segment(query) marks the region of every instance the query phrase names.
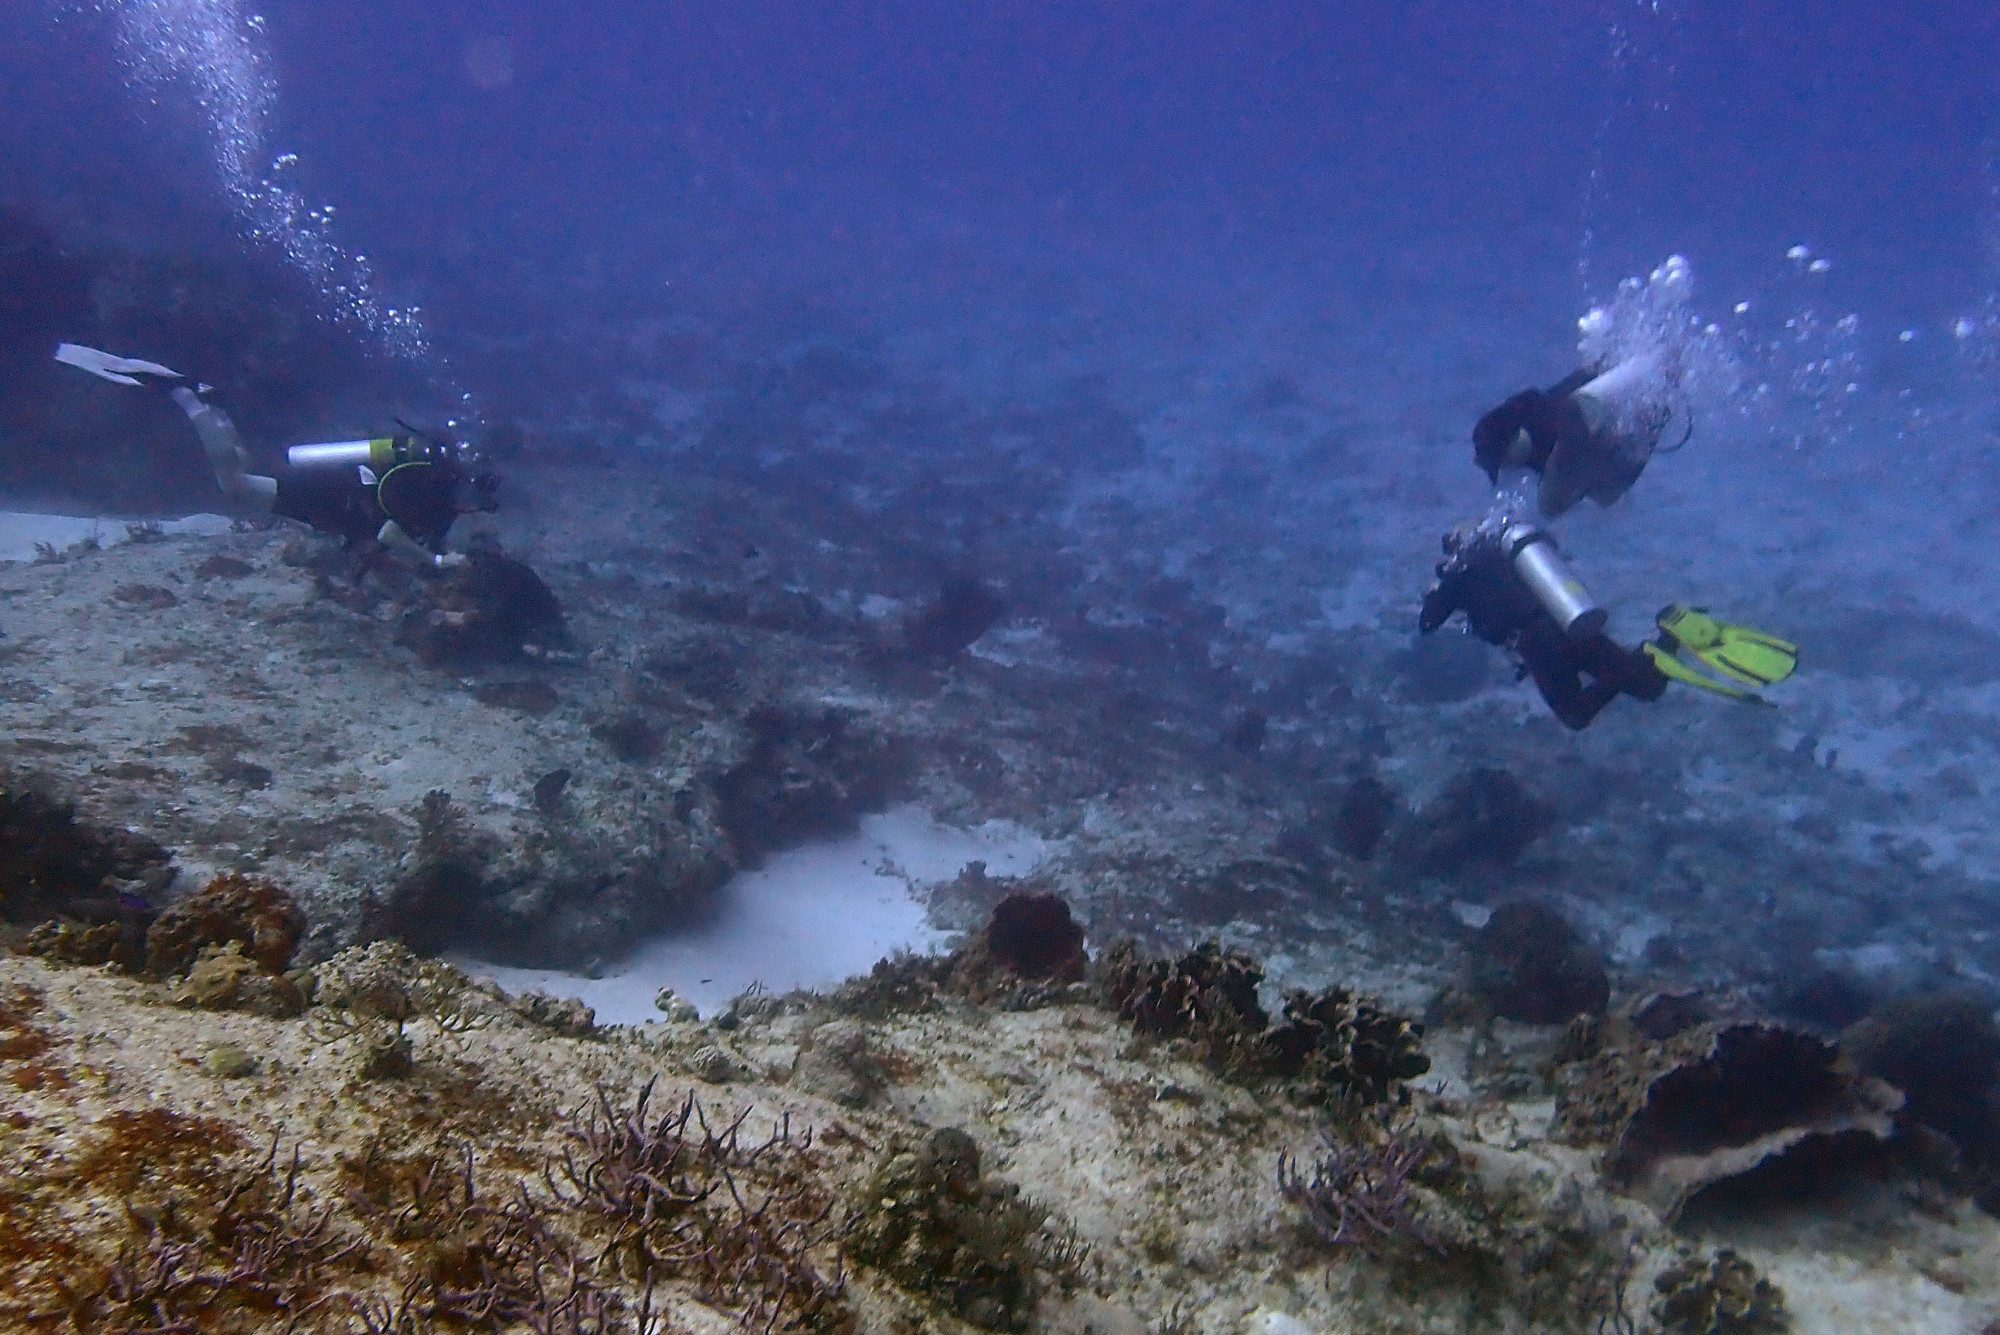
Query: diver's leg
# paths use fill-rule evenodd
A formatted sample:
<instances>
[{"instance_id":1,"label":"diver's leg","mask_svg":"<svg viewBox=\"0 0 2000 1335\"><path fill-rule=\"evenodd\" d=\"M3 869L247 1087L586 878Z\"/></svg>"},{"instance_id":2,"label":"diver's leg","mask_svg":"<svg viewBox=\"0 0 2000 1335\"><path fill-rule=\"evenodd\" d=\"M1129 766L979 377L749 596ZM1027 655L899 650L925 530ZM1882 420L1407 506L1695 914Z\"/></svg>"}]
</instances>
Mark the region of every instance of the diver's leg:
<instances>
[{"instance_id":1,"label":"diver's leg","mask_svg":"<svg viewBox=\"0 0 2000 1335\"><path fill-rule=\"evenodd\" d=\"M1579 664L1561 634L1551 623L1544 634L1532 627L1522 635L1517 647L1542 696L1554 715L1568 728L1577 731L1588 725L1609 700L1594 699L1599 683L1594 681L1588 689L1582 684Z\"/></svg>"},{"instance_id":2,"label":"diver's leg","mask_svg":"<svg viewBox=\"0 0 2000 1335\"><path fill-rule=\"evenodd\" d=\"M275 499L277 486L276 479L247 473L248 457L233 422L221 408L205 401L190 387L181 386L170 389L169 396L190 420L207 455L218 487L232 498L269 510Z\"/></svg>"},{"instance_id":3,"label":"diver's leg","mask_svg":"<svg viewBox=\"0 0 2000 1335\"><path fill-rule=\"evenodd\" d=\"M1656 701L1667 691L1668 679L1642 650L1625 648L1606 636L1597 635L1575 643L1574 650L1582 669L1599 682L1607 683L1612 694L1622 692L1642 701Z\"/></svg>"}]
</instances>

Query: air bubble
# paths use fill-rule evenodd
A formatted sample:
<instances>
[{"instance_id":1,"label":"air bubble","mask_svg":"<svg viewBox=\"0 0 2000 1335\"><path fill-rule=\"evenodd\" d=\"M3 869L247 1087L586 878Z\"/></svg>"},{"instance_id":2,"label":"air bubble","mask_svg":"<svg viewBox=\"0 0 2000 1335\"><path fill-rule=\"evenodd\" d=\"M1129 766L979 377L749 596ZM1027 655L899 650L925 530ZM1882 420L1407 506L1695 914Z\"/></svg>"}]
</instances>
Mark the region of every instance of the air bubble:
<instances>
[{"instance_id":1,"label":"air bubble","mask_svg":"<svg viewBox=\"0 0 2000 1335\"><path fill-rule=\"evenodd\" d=\"M276 112L277 86L264 33L265 16L247 11L243 0L69 0L78 11L104 14L114 23L116 45L133 93L157 105L181 93L205 121L219 183L251 242L274 247L319 290L334 322L367 330L393 355L414 361L428 355L428 341L412 307L384 311L372 294L364 256L349 256L330 233L334 206L311 207L294 191L269 177L296 167L297 153L279 153L261 171L269 125Z\"/></svg>"}]
</instances>

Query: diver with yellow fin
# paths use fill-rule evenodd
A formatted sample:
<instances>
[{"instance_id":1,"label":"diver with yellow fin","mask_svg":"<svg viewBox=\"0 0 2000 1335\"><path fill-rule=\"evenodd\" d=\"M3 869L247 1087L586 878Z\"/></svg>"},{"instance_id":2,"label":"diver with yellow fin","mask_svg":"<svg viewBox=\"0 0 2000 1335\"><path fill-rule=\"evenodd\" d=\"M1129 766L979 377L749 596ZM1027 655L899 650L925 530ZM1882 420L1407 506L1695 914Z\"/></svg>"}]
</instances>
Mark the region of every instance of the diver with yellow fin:
<instances>
[{"instance_id":1,"label":"diver with yellow fin","mask_svg":"<svg viewBox=\"0 0 2000 1335\"><path fill-rule=\"evenodd\" d=\"M1629 650L1604 634L1608 617L1561 558L1552 539L1538 525L1498 516L1452 529L1443 539L1445 560L1437 566L1437 581L1424 597L1417 628L1427 635L1461 612L1474 635L1515 655L1521 676L1531 676L1552 713L1571 730L1583 729L1620 693L1649 703L1662 697L1671 681L1680 681L1741 702L1768 704L1754 689L1783 680L1796 668L1797 647L1764 632L1717 620L1702 611L1675 604L1658 614L1659 638ZM1683 649L1728 680L1719 680L1678 659Z\"/></svg>"},{"instance_id":2,"label":"diver with yellow fin","mask_svg":"<svg viewBox=\"0 0 2000 1335\"><path fill-rule=\"evenodd\" d=\"M1657 615L1658 638L1641 646L1656 668L1665 676L1728 698L1759 704L1769 704L1757 690L1786 680L1798 666L1798 648L1794 644L1754 628L1718 620L1702 609L1672 603ZM1678 658L1683 649L1727 680L1719 681Z\"/></svg>"}]
</instances>

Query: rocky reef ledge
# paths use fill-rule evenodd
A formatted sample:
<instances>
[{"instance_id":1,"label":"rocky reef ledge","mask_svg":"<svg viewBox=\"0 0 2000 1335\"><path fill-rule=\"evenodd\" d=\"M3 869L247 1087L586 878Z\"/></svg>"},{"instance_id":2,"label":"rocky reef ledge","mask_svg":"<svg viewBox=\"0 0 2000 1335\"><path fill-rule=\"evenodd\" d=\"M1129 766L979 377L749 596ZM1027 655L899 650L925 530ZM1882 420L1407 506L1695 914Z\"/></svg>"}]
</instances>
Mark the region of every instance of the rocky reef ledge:
<instances>
[{"instance_id":1,"label":"rocky reef ledge","mask_svg":"<svg viewBox=\"0 0 2000 1335\"><path fill-rule=\"evenodd\" d=\"M1979 1330L1999 1284L2000 1228L1943 1194L1887 1223L1763 1210L1721 1243L1617 1191L1623 1159L1593 1152L1582 1090L1601 1068L1637 1090L1621 1106L1688 1105L1690 1075L1736 1039L1680 1035L1649 1066L1611 1063L1602 1020L1529 1035L1493 1025L1438 1034L1341 988L1289 995L1275 1017L1263 1013L1256 962L1215 944L1172 958L1113 947L1090 964L1059 900L1023 894L950 957L893 959L829 994L747 994L705 1023L667 997L658 1023L605 1029L577 1004L514 996L385 940L281 973L283 940L210 942L162 974L12 955L0 969L0 1327L68 1331L914 1331L1183 1332ZM1536 1097L1461 1097L1478 1044L1484 1068L1568 1063L1574 1079L1559 1108Z\"/></svg>"}]
</instances>

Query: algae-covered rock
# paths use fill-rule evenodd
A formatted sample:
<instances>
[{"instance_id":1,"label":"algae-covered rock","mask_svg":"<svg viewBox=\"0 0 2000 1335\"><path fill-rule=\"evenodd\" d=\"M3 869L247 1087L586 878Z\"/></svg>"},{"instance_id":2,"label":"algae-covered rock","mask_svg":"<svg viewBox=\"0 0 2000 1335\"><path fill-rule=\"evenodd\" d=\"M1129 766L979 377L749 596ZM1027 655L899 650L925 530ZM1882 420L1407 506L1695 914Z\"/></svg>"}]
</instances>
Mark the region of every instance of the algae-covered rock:
<instances>
[{"instance_id":1,"label":"algae-covered rock","mask_svg":"<svg viewBox=\"0 0 2000 1335\"><path fill-rule=\"evenodd\" d=\"M835 1020L819 1026L808 1035L793 1063L791 1078L792 1087L849 1107L863 1107L873 1100L885 1084L881 1064L871 1048L867 1028L852 1020Z\"/></svg>"},{"instance_id":2,"label":"algae-covered rock","mask_svg":"<svg viewBox=\"0 0 2000 1335\"><path fill-rule=\"evenodd\" d=\"M60 916L88 924L111 923L130 911L120 901L121 893L155 894L170 882L174 872L167 852L157 842L131 832L78 820L75 805L42 782L0 769L0 921L33 925Z\"/></svg>"},{"instance_id":3,"label":"algae-covered rock","mask_svg":"<svg viewBox=\"0 0 2000 1335\"><path fill-rule=\"evenodd\" d=\"M257 973L257 965L242 955L239 943L232 942L226 947L206 947L174 996L180 1004L206 1009L223 1009L234 1003L239 985L244 979Z\"/></svg>"},{"instance_id":4,"label":"algae-covered rock","mask_svg":"<svg viewBox=\"0 0 2000 1335\"><path fill-rule=\"evenodd\" d=\"M711 1044L697 1048L689 1058L687 1063L689 1071L703 1081L713 1084L725 1084L738 1076L740 1068L736 1059L723 1047Z\"/></svg>"},{"instance_id":5,"label":"algae-covered rock","mask_svg":"<svg viewBox=\"0 0 2000 1335\"><path fill-rule=\"evenodd\" d=\"M204 947L239 942L245 955L270 974L283 973L308 925L306 916L286 890L266 878L226 872L211 879L199 892L165 909L147 931L147 969L159 975L177 974L192 967Z\"/></svg>"},{"instance_id":6,"label":"algae-covered rock","mask_svg":"<svg viewBox=\"0 0 2000 1335\"><path fill-rule=\"evenodd\" d=\"M241 943L232 941L224 946L206 946L173 996L177 1005L206 1010L242 1009L271 1018L288 1018L300 1014L305 1006L304 997L286 976L269 974L242 953Z\"/></svg>"},{"instance_id":7,"label":"algae-covered rock","mask_svg":"<svg viewBox=\"0 0 2000 1335\"><path fill-rule=\"evenodd\" d=\"M1499 905L1469 947L1472 990L1501 1017L1529 1023L1561 1024L1578 1015L1603 1013L1611 991L1604 957L1552 908L1534 901L1517 901Z\"/></svg>"},{"instance_id":8,"label":"algae-covered rock","mask_svg":"<svg viewBox=\"0 0 2000 1335\"><path fill-rule=\"evenodd\" d=\"M225 1043L210 1048L203 1058L203 1066L213 1074L226 1078L239 1078L255 1074L258 1069L258 1061L240 1045Z\"/></svg>"},{"instance_id":9,"label":"algae-covered rock","mask_svg":"<svg viewBox=\"0 0 2000 1335\"><path fill-rule=\"evenodd\" d=\"M595 1011L579 999L558 997L538 990L517 996L513 1004L514 1012L534 1025L550 1029L567 1037L590 1037L596 1030Z\"/></svg>"},{"instance_id":10,"label":"algae-covered rock","mask_svg":"<svg viewBox=\"0 0 2000 1335\"><path fill-rule=\"evenodd\" d=\"M1791 1328L1781 1289L1759 1275L1752 1265L1730 1249L1721 1249L1705 1262L1688 1258L1663 1271L1654 1282L1656 1296L1652 1309L1663 1335L1776 1335Z\"/></svg>"},{"instance_id":11,"label":"algae-covered rock","mask_svg":"<svg viewBox=\"0 0 2000 1335\"><path fill-rule=\"evenodd\" d=\"M846 1240L846 1251L855 1261L877 1268L902 1288L927 1297L971 1324L1000 1332L1026 1330L1047 1274L1068 1277L1079 1259L1077 1243L1049 1230L1050 1213L1023 1196L1016 1185L981 1176L979 1148L969 1135L955 1128L943 1128L920 1145L891 1151L856 1202L856 1221Z\"/></svg>"},{"instance_id":12,"label":"algae-covered rock","mask_svg":"<svg viewBox=\"0 0 2000 1335\"><path fill-rule=\"evenodd\" d=\"M1257 998L1264 969L1248 955L1208 942L1177 958L1145 960L1130 942L1115 946L1105 959L1105 991L1110 1005L1140 1033L1192 1041L1206 1061L1234 1080L1292 1082L1294 1096L1314 1104L1349 1101L1365 1106L1393 1098L1402 1082L1429 1071L1430 1060L1421 1053L1422 1025L1380 1007L1371 1000L1336 985L1318 993L1294 992L1287 996L1281 1022L1273 1027Z\"/></svg>"}]
</instances>

